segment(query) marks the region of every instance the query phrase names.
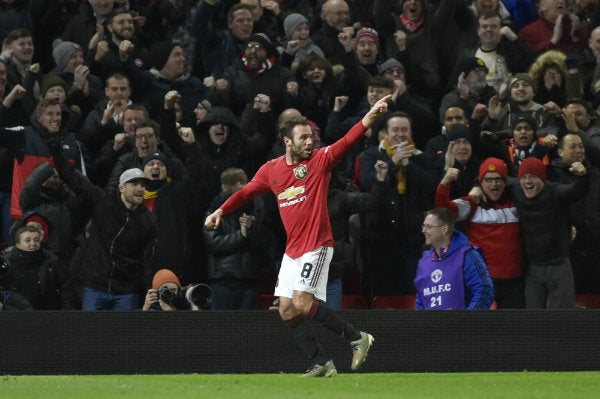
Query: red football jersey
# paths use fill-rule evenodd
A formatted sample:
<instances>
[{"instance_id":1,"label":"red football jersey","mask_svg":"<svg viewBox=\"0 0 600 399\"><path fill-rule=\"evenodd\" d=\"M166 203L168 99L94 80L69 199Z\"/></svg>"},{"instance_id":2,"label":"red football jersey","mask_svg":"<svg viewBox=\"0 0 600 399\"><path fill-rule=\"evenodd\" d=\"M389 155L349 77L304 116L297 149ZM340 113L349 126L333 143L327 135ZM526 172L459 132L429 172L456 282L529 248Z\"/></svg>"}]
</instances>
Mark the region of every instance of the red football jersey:
<instances>
[{"instance_id":1,"label":"red football jersey","mask_svg":"<svg viewBox=\"0 0 600 399\"><path fill-rule=\"evenodd\" d=\"M286 254L292 258L298 258L303 254L321 246L334 246L327 207L328 188L332 169L345 155L352 146L356 143L366 130L362 122L358 122L344 137L331 145L314 150L309 159L290 165L286 164L285 155L267 162L259 169L251 181L241 190L231 196L221 207L225 214L237 209L252 198L270 190L276 195L278 207L287 236Z\"/></svg>"}]
</instances>

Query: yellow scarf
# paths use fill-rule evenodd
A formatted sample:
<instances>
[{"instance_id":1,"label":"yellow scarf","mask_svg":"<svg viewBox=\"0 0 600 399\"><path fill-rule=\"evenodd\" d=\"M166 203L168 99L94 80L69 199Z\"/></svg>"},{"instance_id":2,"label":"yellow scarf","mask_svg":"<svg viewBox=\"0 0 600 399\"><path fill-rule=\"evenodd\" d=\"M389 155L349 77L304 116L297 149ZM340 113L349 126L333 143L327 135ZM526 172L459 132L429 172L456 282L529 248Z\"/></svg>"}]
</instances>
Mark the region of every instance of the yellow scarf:
<instances>
[{"instance_id":1,"label":"yellow scarf","mask_svg":"<svg viewBox=\"0 0 600 399\"><path fill-rule=\"evenodd\" d=\"M170 177L168 176L167 175L166 182L166 183L160 186L161 187L154 191L145 190L144 194L144 198L145 200L158 198L157 197L159 191L168 184L172 181Z\"/></svg>"},{"instance_id":2,"label":"yellow scarf","mask_svg":"<svg viewBox=\"0 0 600 399\"><path fill-rule=\"evenodd\" d=\"M396 175L397 185L397 191L401 194L405 194L407 186L406 177L403 170L405 168L401 165L397 165L397 171ZM383 147L389 157L392 158L394 153L393 148L392 150L392 145L388 139L384 138L382 142Z\"/></svg>"}]
</instances>

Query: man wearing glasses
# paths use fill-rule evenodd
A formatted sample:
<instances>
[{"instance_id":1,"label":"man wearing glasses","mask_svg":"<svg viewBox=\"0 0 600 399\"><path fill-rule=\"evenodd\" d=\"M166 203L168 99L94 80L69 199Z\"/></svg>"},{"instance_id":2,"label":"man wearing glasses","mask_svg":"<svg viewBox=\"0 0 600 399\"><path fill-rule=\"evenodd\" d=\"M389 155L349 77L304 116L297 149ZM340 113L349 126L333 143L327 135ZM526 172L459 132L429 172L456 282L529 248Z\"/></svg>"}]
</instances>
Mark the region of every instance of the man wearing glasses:
<instances>
[{"instance_id":1,"label":"man wearing glasses","mask_svg":"<svg viewBox=\"0 0 600 399\"><path fill-rule=\"evenodd\" d=\"M450 211L445 208L435 208L428 212L423 224L422 229L426 244L432 248L424 252L418 266L415 282L417 293L415 304L417 310L468 309L489 309L494 299L494 290L485 259L477 247L473 247L463 233L455 229L454 218Z\"/></svg>"},{"instance_id":2,"label":"man wearing glasses","mask_svg":"<svg viewBox=\"0 0 600 399\"><path fill-rule=\"evenodd\" d=\"M157 152L163 154L169 159L170 163L169 176L174 180L180 180L185 173L185 168L180 160L165 143L161 142L160 137L160 126L154 120L148 119L139 122L135 127L135 133L134 137L135 143L135 147L130 151L119 156L116 142L113 149L114 155L112 172L107 185L107 190L118 187L119 176L126 170L132 168L143 168L143 162L144 158ZM103 160L104 165L107 165L112 161L109 159L111 154L108 154L105 160ZM122 137L118 140L123 140L126 138Z\"/></svg>"},{"instance_id":3,"label":"man wearing glasses","mask_svg":"<svg viewBox=\"0 0 600 399\"><path fill-rule=\"evenodd\" d=\"M458 178L460 171L455 168L449 168L436 190L436 206L443 207L449 210L458 222L461 222L469 241L483 250L485 257L494 286L495 299L498 308L520 309L525 308L525 302L522 272L522 251L521 231L518 214L513 201L506 189L507 165L503 160L491 157L487 159L480 165L478 179L482 195L485 200L479 202L471 191L470 196L465 196L451 201L450 190L451 182Z\"/></svg>"}]
</instances>

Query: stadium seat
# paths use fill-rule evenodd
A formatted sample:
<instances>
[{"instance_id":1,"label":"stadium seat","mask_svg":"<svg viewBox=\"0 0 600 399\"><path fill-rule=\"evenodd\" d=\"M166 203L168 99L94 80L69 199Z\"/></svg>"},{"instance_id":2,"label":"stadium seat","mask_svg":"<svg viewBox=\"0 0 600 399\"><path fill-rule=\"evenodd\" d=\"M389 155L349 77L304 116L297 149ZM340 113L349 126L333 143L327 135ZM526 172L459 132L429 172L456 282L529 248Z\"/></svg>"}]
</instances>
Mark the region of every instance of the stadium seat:
<instances>
[{"instance_id":1,"label":"stadium seat","mask_svg":"<svg viewBox=\"0 0 600 399\"><path fill-rule=\"evenodd\" d=\"M374 297L371 303L371 309L382 309L386 310L401 309L415 310L415 295L411 294L405 295L382 295Z\"/></svg>"},{"instance_id":2,"label":"stadium seat","mask_svg":"<svg viewBox=\"0 0 600 399\"><path fill-rule=\"evenodd\" d=\"M600 295L596 294L580 294L576 296L576 307L586 309L600 309Z\"/></svg>"},{"instance_id":3,"label":"stadium seat","mask_svg":"<svg viewBox=\"0 0 600 399\"><path fill-rule=\"evenodd\" d=\"M368 301L364 296L360 295L346 295L346 294L342 296L342 310L361 310L368 309L369 305Z\"/></svg>"}]
</instances>

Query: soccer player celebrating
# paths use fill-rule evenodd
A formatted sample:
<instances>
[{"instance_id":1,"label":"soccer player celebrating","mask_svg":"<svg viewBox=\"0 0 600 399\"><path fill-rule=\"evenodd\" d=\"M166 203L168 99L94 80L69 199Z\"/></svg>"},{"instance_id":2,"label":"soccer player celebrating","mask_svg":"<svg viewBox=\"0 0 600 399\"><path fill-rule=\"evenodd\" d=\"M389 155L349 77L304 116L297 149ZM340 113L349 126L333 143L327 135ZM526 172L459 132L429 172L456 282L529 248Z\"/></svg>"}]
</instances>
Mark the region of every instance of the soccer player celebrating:
<instances>
[{"instance_id":1,"label":"soccer player celebrating","mask_svg":"<svg viewBox=\"0 0 600 399\"><path fill-rule=\"evenodd\" d=\"M373 335L357 330L325 305L328 270L333 253L334 243L327 211L327 196L331 172L336 163L341 161L349 150L371 126L376 119L387 111L387 102L392 96L388 95L375 103L368 113L339 140L328 146L315 149L312 132L306 119L302 117L287 121L279 127L286 151L285 155L266 162L247 185L228 199L222 206L206 218L204 227L213 228L219 225L222 215L232 212L254 197L270 190L276 195L279 210L287 235L286 248L274 293L280 298L279 315L289 326L296 341L314 364L303 376L312 377L330 377L338 374L333 361L324 351L307 317L349 340L353 349L352 370L358 370L366 359L368 352L374 341Z\"/></svg>"}]
</instances>

